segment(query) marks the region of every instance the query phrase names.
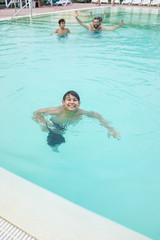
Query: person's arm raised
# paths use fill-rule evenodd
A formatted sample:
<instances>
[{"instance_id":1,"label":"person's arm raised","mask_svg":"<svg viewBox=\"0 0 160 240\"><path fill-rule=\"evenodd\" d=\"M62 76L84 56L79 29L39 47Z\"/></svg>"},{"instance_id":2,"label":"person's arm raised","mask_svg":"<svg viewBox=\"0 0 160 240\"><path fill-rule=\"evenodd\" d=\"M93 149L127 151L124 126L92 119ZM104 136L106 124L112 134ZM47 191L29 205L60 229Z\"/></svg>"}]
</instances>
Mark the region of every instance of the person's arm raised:
<instances>
[{"instance_id":1,"label":"person's arm raised","mask_svg":"<svg viewBox=\"0 0 160 240\"><path fill-rule=\"evenodd\" d=\"M120 27L121 27L123 23L123 19L122 19L119 24L119 25L112 27L102 27L102 30L115 30Z\"/></svg>"},{"instance_id":2,"label":"person's arm raised","mask_svg":"<svg viewBox=\"0 0 160 240\"><path fill-rule=\"evenodd\" d=\"M78 16L78 11L75 11L75 15L74 15L79 24L89 30L90 29L90 25L88 25L81 21Z\"/></svg>"},{"instance_id":3,"label":"person's arm raised","mask_svg":"<svg viewBox=\"0 0 160 240\"><path fill-rule=\"evenodd\" d=\"M56 32L57 34L59 29L56 29L53 33L49 34L51 35L55 34Z\"/></svg>"}]
</instances>

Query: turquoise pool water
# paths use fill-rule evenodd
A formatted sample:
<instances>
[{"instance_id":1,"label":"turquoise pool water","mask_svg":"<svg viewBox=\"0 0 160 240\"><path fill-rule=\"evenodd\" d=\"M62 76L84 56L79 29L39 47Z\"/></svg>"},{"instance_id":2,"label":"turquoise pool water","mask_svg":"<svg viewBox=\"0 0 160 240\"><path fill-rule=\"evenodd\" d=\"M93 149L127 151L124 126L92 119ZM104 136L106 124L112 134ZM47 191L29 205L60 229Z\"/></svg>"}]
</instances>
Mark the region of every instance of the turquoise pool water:
<instances>
[{"instance_id":1,"label":"turquoise pool water","mask_svg":"<svg viewBox=\"0 0 160 240\"><path fill-rule=\"evenodd\" d=\"M1 97L0 106L1 110L0 131L0 166L69 200L97 213L156 240L160 239L160 173L159 127L160 121L160 65L160 14L159 10L122 8L100 8L80 12L80 18L89 24L94 16L102 16L104 25L111 26L116 25L123 17L124 26L115 31L109 31L93 36L89 35L87 31L77 24L72 13L60 13L38 17L34 17L32 21L27 18L16 20L11 23L5 22L0 23L0 35L1 43L0 47L1 63L0 79L1 83L0 92ZM105 118L112 121L115 128L121 132L122 137L121 141L107 138L107 131L95 120L84 118L78 124L69 127L65 135L66 141L59 149L59 153L53 152L46 142L47 134L41 131L38 125L31 119L33 111L41 108L60 105L64 93L71 89L77 91L81 97L81 108L99 112ZM65 18L68 26L72 33L68 38L59 41L56 36L48 36L52 31L58 27L57 22L61 17Z\"/></svg>"}]
</instances>

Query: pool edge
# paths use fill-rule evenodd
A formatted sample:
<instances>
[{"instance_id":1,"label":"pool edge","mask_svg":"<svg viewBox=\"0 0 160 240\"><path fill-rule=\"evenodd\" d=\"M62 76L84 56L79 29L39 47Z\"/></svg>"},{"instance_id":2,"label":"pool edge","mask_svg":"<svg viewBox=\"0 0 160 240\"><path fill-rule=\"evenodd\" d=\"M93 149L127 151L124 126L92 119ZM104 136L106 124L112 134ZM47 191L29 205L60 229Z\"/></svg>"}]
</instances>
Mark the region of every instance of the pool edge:
<instances>
[{"instance_id":1,"label":"pool edge","mask_svg":"<svg viewBox=\"0 0 160 240\"><path fill-rule=\"evenodd\" d=\"M39 240L83 240L95 240L99 239L104 240L110 239L115 240L126 240L130 239L139 240L149 240L150 238L144 236L125 227L110 220L83 208L75 204L28 181L0 167L0 174L1 178L0 185L1 192L0 203L0 215L28 233L34 236Z\"/></svg>"}]
</instances>

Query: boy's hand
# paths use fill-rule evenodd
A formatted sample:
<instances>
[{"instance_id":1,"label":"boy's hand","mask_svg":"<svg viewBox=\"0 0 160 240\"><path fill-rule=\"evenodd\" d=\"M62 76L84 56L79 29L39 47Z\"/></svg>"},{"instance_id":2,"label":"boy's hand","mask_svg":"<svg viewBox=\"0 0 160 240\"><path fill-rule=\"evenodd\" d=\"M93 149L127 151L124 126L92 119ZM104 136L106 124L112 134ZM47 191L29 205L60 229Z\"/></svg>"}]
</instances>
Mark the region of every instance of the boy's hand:
<instances>
[{"instance_id":1,"label":"boy's hand","mask_svg":"<svg viewBox=\"0 0 160 240\"><path fill-rule=\"evenodd\" d=\"M76 9L74 16L77 17L78 17L78 11Z\"/></svg>"},{"instance_id":2,"label":"boy's hand","mask_svg":"<svg viewBox=\"0 0 160 240\"><path fill-rule=\"evenodd\" d=\"M120 140L121 136L120 137L120 132L113 131L109 131L111 132L108 132L108 136L110 139L110 135L111 136L117 139L118 140Z\"/></svg>"}]
</instances>

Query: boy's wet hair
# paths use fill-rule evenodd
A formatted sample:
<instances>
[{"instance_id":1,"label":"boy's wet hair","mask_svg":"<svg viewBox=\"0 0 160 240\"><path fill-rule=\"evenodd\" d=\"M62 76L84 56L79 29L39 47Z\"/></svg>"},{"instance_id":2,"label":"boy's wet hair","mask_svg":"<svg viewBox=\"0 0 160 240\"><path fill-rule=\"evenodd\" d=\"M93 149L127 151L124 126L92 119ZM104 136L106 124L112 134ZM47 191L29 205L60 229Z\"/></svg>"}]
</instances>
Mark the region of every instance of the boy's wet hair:
<instances>
[{"instance_id":1,"label":"boy's wet hair","mask_svg":"<svg viewBox=\"0 0 160 240\"><path fill-rule=\"evenodd\" d=\"M66 92L63 97L63 101L65 101L67 95L69 95L69 94L77 98L79 102L80 100L80 98L78 94L74 91L70 90L71 91Z\"/></svg>"},{"instance_id":2,"label":"boy's wet hair","mask_svg":"<svg viewBox=\"0 0 160 240\"><path fill-rule=\"evenodd\" d=\"M61 19L58 21L59 25L63 22L65 23L65 20L63 19Z\"/></svg>"}]
</instances>

